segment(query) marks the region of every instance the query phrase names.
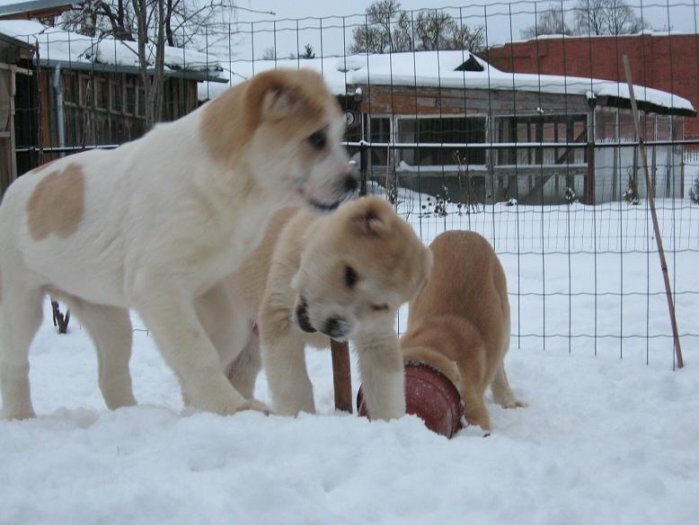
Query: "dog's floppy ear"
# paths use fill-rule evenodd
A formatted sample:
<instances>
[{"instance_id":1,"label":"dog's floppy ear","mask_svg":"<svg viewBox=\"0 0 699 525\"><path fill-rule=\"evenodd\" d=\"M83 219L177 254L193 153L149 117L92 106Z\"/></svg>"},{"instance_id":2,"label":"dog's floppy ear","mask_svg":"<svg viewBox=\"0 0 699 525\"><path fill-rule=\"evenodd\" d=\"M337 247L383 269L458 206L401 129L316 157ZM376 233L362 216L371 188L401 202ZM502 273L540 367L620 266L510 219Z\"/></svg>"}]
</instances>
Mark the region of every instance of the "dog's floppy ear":
<instances>
[{"instance_id":1,"label":"dog's floppy ear","mask_svg":"<svg viewBox=\"0 0 699 525\"><path fill-rule=\"evenodd\" d=\"M294 112L299 103L299 98L296 92L288 86L278 85L272 85L264 95L261 103L260 114L263 120L269 119L276 120L280 119Z\"/></svg>"},{"instance_id":2,"label":"dog's floppy ear","mask_svg":"<svg viewBox=\"0 0 699 525\"><path fill-rule=\"evenodd\" d=\"M355 213L351 218L352 226L360 235L382 237L388 235L391 231L391 227L388 221L389 219L381 208L375 202L367 200Z\"/></svg>"},{"instance_id":3,"label":"dog's floppy ear","mask_svg":"<svg viewBox=\"0 0 699 525\"><path fill-rule=\"evenodd\" d=\"M276 70L260 73L252 78L247 88L247 102L246 106L256 112L259 121L270 120L280 120L298 110L303 101L302 91L293 76L285 71Z\"/></svg>"}]
</instances>

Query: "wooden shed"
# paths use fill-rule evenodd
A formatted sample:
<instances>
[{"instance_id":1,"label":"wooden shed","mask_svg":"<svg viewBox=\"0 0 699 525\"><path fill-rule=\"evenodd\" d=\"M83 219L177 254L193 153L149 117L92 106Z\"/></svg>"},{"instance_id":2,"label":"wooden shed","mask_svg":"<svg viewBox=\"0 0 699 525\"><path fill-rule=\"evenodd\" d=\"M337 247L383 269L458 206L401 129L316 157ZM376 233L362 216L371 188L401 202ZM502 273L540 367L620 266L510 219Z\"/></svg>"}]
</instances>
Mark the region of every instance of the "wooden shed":
<instances>
[{"instance_id":1,"label":"wooden shed","mask_svg":"<svg viewBox=\"0 0 699 525\"><path fill-rule=\"evenodd\" d=\"M34 51L32 46L16 39L0 34L0 196L17 175L17 168L15 160L15 149L16 141L14 121L15 113L15 101L17 81L18 76L23 78L30 73L17 65L30 59Z\"/></svg>"},{"instance_id":2,"label":"wooden shed","mask_svg":"<svg viewBox=\"0 0 699 525\"><path fill-rule=\"evenodd\" d=\"M96 39L54 28L48 28L37 22L0 21L0 32L15 32L15 39L23 38L37 42L36 54L24 63L24 68L32 70L32 76L18 78L15 115L17 172L21 174L36 166L60 156L95 147L113 147L141 136L145 131L145 91L133 44L109 38ZM215 59L194 51L166 48L162 120L174 120L190 112L198 106L198 83L203 81L220 82L221 67Z\"/></svg>"}]
</instances>

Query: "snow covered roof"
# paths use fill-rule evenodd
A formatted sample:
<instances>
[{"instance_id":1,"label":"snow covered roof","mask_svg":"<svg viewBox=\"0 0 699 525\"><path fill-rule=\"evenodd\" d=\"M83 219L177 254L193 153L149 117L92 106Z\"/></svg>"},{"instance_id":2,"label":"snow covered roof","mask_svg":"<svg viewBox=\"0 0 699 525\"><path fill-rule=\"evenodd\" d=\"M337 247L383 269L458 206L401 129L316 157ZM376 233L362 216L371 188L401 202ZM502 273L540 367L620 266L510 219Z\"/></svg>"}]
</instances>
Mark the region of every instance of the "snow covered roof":
<instances>
[{"instance_id":1,"label":"snow covered roof","mask_svg":"<svg viewBox=\"0 0 699 525\"><path fill-rule=\"evenodd\" d=\"M37 46L41 66L51 67L59 65L71 69L82 69L100 71L112 71L138 73L138 63L136 43L109 38L97 39L60 29L47 27L36 21L0 21L0 33ZM217 82L225 81L221 78L222 67L215 57L199 52L170 47L165 47L165 75Z\"/></svg>"},{"instance_id":2,"label":"snow covered roof","mask_svg":"<svg viewBox=\"0 0 699 525\"><path fill-rule=\"evenodd\" d=\"M358 84L501 90L515 90L555 94L580 95L588 98L605 97L628 101L630 95L627 84L613 81L567 76L543 75L503 72L467 51L431 51L427 52L360 55L306 59L288 59L232 62L230 69L231 84L236 84L256 73L267 69L308 67L320 71L335 94L346 94L347 85ZM674 94L638 85L633 90L640 107L650 111L694 115L694 109L690 101ZM215 96L221 88L203 85L199 89L201 99ZM462 67L467 61L476 67L466 70Z\"/></svg>"},{"instance_id":3,"label":"snow covered roof","mask_svg":"<svg viewBox=\"0 0 699 525\"><path fill-rule=\"evenodd\" d=\"M10 17L16 17L17 15L36 14L38 15L50 13L58 13L72 8L72 4L77 2L77 0L27 0L23 1L11 0L0 0L0 19Z\"/></svg>"}]
</instances>

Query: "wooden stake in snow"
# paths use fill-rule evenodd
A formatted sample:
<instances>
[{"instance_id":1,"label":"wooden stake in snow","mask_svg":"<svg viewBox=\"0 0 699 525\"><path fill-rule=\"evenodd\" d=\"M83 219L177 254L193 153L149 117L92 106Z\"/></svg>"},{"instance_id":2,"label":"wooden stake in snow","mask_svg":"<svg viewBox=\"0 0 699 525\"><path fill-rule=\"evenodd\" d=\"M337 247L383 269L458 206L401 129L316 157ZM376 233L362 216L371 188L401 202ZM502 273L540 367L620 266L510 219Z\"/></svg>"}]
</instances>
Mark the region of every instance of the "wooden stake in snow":
<instances>
[{"instance_id":1,"label":"wooden stake in snow","mask_svg":"<svg viewBox=\"0 0 699 525\"><path fill-rule=\"evenodd\" d=\"M335 409L352 413L352 400L351 377L349 353L348 343L331 340L331 346L335 403Z\"/></svg>"},{"instance_id":2,"label":"wooden stake in snow","mask_svg":"<svg viewBox=\"0 0 699 525\"><path fill-rule=\"evenodd\" d=\"M634 92L628 56L624 55L623 60L626 78L628 85L637 141L638 141L645 175L647 194L660 261L665 287L672 329L677 368L683 368L683 362L678 329L667 264L659 226L655 204L654 191L648 168L644 141L641 133L640 120Z\"/></svg>"}]
</instances>

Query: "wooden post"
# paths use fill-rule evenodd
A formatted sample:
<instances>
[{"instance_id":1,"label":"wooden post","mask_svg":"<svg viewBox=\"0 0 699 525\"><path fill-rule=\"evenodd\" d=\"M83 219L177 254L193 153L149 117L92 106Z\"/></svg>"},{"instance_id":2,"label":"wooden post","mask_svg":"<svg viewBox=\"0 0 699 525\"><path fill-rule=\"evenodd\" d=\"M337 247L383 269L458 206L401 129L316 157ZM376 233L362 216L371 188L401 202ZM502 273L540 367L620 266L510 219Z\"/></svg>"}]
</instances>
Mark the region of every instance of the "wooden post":
<instances>
[{"instance_id":1,"label":"wooden post","mask_svg":"<svg viewBox=\"0 0 699 525\"><path fill-rule=\"evenodd\" d=\"M595 196L595 151L593 142L588 142L586 147L587 155L587 176L585 184L585 202L589 205L595 205L596 201Z\"/></svg>"},{"instance_id":2,"label":"wooden post","mask_svg":"<svg viewBox=\"0 0 699 525\"><path fill-rule=\"evenodd\" d=\"M339 342L331 339L331 346L335 403L336 410L352 413L353 411L350 364L348 343L344 342Z\"/></svg>"},{"instance_id":3,"label":"wooden post","mask_svg":"<svg viewBox=\"0 0 699 525\"><path fill-rule=\"evenodd\" d=\"M636 136L640 146L641 158L645 174L647 193L652 219L655 237L658 247L658 251L665 287L671 324L672 328L677 367L682 369L683 365L683 360L673 298L666 260L655 206L654 189L649 172L645 147L641 132L640 121L633 86L628 56L624 54L623 59L626 78L629 90L630 98L634 121Z\"/></svg>"}]
</instances>

